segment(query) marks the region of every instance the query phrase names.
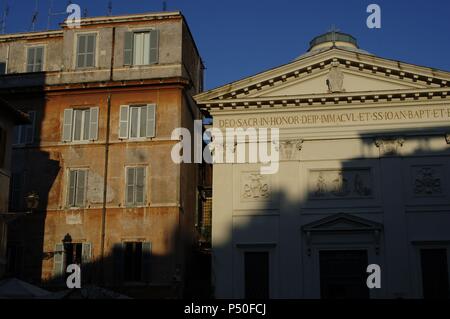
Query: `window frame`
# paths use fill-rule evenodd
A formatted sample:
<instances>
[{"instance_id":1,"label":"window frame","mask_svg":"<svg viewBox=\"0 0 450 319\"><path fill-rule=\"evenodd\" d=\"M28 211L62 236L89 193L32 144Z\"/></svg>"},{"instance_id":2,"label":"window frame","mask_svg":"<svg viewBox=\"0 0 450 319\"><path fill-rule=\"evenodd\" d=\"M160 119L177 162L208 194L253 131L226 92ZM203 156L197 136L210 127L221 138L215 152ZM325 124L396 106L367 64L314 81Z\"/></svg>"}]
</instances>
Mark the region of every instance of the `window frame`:
<instances>
[{"instance_id":1,"label":"window frame","mask_svg":"<svg viewBox=\"0 0 450 319\"><path fill-rule=\"evenodd\" d=\"M100 106L84 106L79 108L73 107L66 108L62 111L61 128L61 143L86 144L98 141L99 137ZM75 114L78 112L82 112L81 135L84 139L75 140ZM65 132L66 126L70 126L70 138L66 140L65 137ZM66 124L66 111L69 111L71 115L71 119L70 124ZM84 135L85 131L86 120L88 127L88 135L87 139ZM86 111L89 111L89 117L86 119ZM95 121L92 121L93 114L96 114ZM93 123L96 130L92 131L93 127Z\"/></svg>"},{"instance_id":2,"label":"window frame","mask_svg":"<svg viewBox=\"0 0 450 319\"><path fill-rule=\"evenodd\" d=\"M144 165L132 165L128 166L125 166L125 179L124 177L125 185L125 190L124 199L125 207L133 208L146 207L147 203L148 177L148 166ZM142 189L143 194L142 203L138 203L136 200L137 188L138 183L137 179L137 175L136 173L139 168L143 168L143 191ZM134 180L135 184L133 184L133 202L128 202L128 189L129 185L128 176L128 169L135 169L134 176Z\"/></svg>"},{"instance_id":3,"label":"window frame","mask_svg":"<svg viewBox=\"0 0 450 319\"><path fill-rule=\"evenodd\" d=\"M33 110L26 111L31 120L31 124L16 125L14 128L13 137L13 141L12 145L15 147L23 146L27 145L31 145L35 143L36 129L36 125L37 111ZM31 141L27 141L27 131L30 127L32 133L31 137ZM22 139L23 136L25 136L25 140L23 142ZM15 136L17 132L18 136Z\"/></svg>"},{"instance_id":4,"label":"window frame","mask_svg":"<svg viewBox=\"0 0 450 319\"><path fill-rule=\"evenodd\" d=\"M66 195L66 207L70 209L82 209L86 208L87 204L87 195L89 172L89 168L85 167L81 167L79 168L68 168L67 171ZM77 201L77 195L79 187L78 182L78 172L80 171L84 171L85 173L85 178L83 190L84 191L83 198L83 204L78 206ZM70 201L71 176L71 172L72 172L76 170L76 181L74 190L73 201L73 205Z\"/></svg>"},{"instance_id":5,"label":"window frame","mask_svg":"<svg viewBox=\"0 0 450 319\"><path fill-rule=\"evenodd\" d=\"M142 116L142 112L144 108L147 108L147 105L131 105L129 106L128 123L129 121L128 128L128 132L129 140L137 140L146 139L146 133L145 136L141 136L142 130L141 132ZM137 130L138 136L136 137L132 137L131 133L132 133L133 122L132 121L132 110L134 109L138 109L137 127L136 132ZM147 118L145 118L145 126L146 124ZM147 113L147 109L145 112ZM148 116L146 113L146 117Z\"/></svg>"},{"instance_id":6,"label":"window frame","mask_svg":"<svg viewBox=\"0 0 450 319\"><path fill-rule=\"evenodd\" d=\"M118 140L126 140L134 142L137 141L141 141L152 140L156 138L157 134L156 130L157 130L157 103L137 103L133 104L121 105L119 111ZM137 121L138 128L137 129L139 136L137 137L131 137L132 125L132 109L137 109L135 108L139 108L138 116ZM141 136L142 112L142 108L146 108L146 112L145 123L146 127L144 136ZM125 109L126 115L126 121L123 120L122 113ZM122 134L122 128L124 129L126 136ZM150 119L149 114L153 114ZM151 127L148 127L149 123L151 123ZM126 129L122 126L126 124Z\"/></svg>"},{"instance_id":7,"label":"window frame","mask_svg":"<svg viewBox=\"0 0 450 319\"><path fill-rule=\"evenodd\" d=\"M25 72L28 73L34 73L43 72L45 71L46 49L46 45L44 44L35 44L37 45L27 46L26 49L26 53ZM42 48L42 54L41 61L42 61L40 70L35 70L36 64L36 51L34 54L34 58L32 66L33 66L33 70L29 72L28 68L30 65L28 63L30 51L32 49L36 50L38 48Z\"/></svg>"},{"instance_id":8,"label":"window frame","mask_svg":"<svg viewBox=\"0 0 450 319\"><path fill-rule=\"evenodd\" d=\"M79 32L75 34L74 39L74 48L75 46L74 55L74 69L77 70L95 69L98 65L98 44L99 32L97 31L90 31L86 32ZM94 35L95 37L93 55L94 53L93 62L94 66L78 66L79 64L79 58L80 54L78 50L79 48L79 38L82 36L88 36L90 35ZM85 56L89 54L90 53L80 53Z\"/></svg>"},{"instance_id":9,"label":"window frame","mask_svg":"<svg viewBox=\"0 0 450 319\"><path fill-rule=\"evenodd\" d=\"M72 122L72 129L71 136L72 142L78 143L89 142L91 141L90 136L91 112L91 108L76 108L78 109L73 109ZM81 112L82 115L80 127L80 139L75 139L76 125L76 114ZM85 135L86 115L87 112L89 112L89 117L88 122L87 120L89 127L88 135L87 139L84 135Z\"/></svg>"},{"instance_id":10,"label":"window frame","mask_svg":"<svg viewBox=\"0 0 450 319\"><path fill-rule=\"evenodd\" d=\"M125 31L125 38L127 33L132 33L132 41L131 63L124 62L124 66L133 67L146 67L154 65L160 64L160 29L153 27L148 28L132 29ZM149 64L136 64L135 57L136 46L135 38L136 34L140 34L141 33L150 33L149 46ZM152 62L150 54L152 38L151 37L152 32L155 32L157 38L156 41L156 61ZM126 40L124 40L124 51L127 51ZM125 59L126 52L124 52L124 57Z\"/></svg>"}]
</instances>

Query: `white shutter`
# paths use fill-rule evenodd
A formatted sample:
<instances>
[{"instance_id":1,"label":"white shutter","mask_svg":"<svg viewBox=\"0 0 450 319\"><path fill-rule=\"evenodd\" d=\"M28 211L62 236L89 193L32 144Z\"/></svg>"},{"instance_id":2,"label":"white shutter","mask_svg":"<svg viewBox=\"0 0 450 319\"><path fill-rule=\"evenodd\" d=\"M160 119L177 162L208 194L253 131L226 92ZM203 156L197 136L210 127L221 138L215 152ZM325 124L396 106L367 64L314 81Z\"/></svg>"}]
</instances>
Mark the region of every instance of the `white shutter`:
<instances>
[{"instance_id":1,"label":"white shutter","mask_svg":"<svg viewBox=\"0 0 450 319\"><path fill-rule=\"evenodd\" d=\"M35 54L36 48L34 47L29 47L27 51L27 68L26 72L34 72L35 58Z\"/></svg>"},{"instance_id":2,"label":"white shutter","mask_svg":"<svg viewBox=\"0 0 450 319\"><path fill-rule=\"evenodd\" d=\"M82 246L82 265L87 265L89 262L90 264L92 253L92 244L90 243L83 243Z\"/></svg>"},{"instance_id":3,"label":"white shutter","mask_svg":"<svg viewBox=\"0 0 450 319\"><path fill-rule=\"evenodd\" d=\"M90 109L90 123L89 136L89 140L93 141L98 139L98 123L99 113L99 109L98 107L94 107Z\"/></svg>"},{"instance_id":4,"label":"white shutter","mask_svg":"<svg viewBox=\"0 0 450 319\"><path fill-rule=\"evenodd\" d=\"M28 113L31 123L32 124L26 125L25 130L25 142L26 144L30 144L34 142L35 125L36 119L36 112L34 111L29 111Z\"/></svg>"},{"instance_id":5,"label":"white shutter","mask_svg":"<svg viewBox=\"0 0 450 319\"><path fill-rule=\"evenodd\" d=\"M135 201L134 199L135 197L135 174L136 176L135 168L130 167L126 169L126 195L125 193L126 200L126 205L133 205Z\"/></svg>"},{"instance_id":6,"label":"white shutter","mask_svg":"<svg viewBox=\"0 0 450 319\"><path fill-rule=\"evenodd\" d=\"M64 112L63 128L62 139L63 142L70 142L72 138L72 131L73 113L73 109L65 109Z\"/></svg>"},{"instance_id":7,"label":"white shutter","mask_svg":"<svg viewBox=\"0 0 450 319\"><path fill-rule=\"evenodd\" d=\"M132 65L133 63L134 42L134 33L132 32L125 32L124 54L124 65Z\"/></svg>"},{"instance_id":8,"label":"white shutter","mask_svg":"<svg viewBox=\"0 0 450 319\"><path fill-rule=\"evenodd\" d=\"M127 139L128 137L129 116L129 106L127 105L124 105L120 106L120 114L119 133L119 139Z\"/></svg>"},{"instance_id":9,"label":"white shutter","mask_svg":"<svg viewBox=\"0 0 450 319\"><path fill-rule=\"evenodd\" d=\"M135 190L135 204L139 205L143 205L144 204L145 196L144 192L145 190L145 168L143 167L138 167L137 166L135 175L136 179Z\"/></svg>"},{"instance_id":10,"label":"white shutter","mask_svg":"<svg viewBox=\"0 0 450 319\"><path fill-rule=\"evenodd\" d=\"M64 266L65 260L64 244L60 243L55 245L54 257L53 258L54 266L53 273L54 279L59 279L61 280L64 275L65 271L64 272L65 264Z\"/></svg>"},{"instance_id":11,"label":"white shutter","mask_svg":"<svg viewBox=\"0 0 450 319\"><path fill-rule=\"evenodd\" d=\"M75 206L75 197L77 181L77 171L75 170L70 170L69 173L69 180L68 199L68 206L72 207Z\"/></svg>"},{"instance_id":12,"label":"white shutter","mask_svg":"<svg viewBox=\"0 0 450 319\"><path fill-rule=\"evenodd\" d=\"M87 184L87 170L78 170L77 175L76 200L76 206L79 207L84 207L85 205L86 186Z\"/></svg>"},{"instance_id":13,"label":"white shutter","mask_svg":"<svg viewBox=\"0 0 450 319\"><path fill-rule=\"evenodd\" d=\"M156 105L154 104L151 104L147 105L147 113L146 128L147 126L146 133L147 131L146 137L155 137L156 135Z\"/></svg>"},{"instance_id":14,"label":"white shutter","mask_svg":"<svg viewBox=\"0 0 450 319\"><path fill-rule=\"evenodd\" d=\"M151 30L150 33L150 44L149 48L150 52L150 58L149 56L150 62L149 60L150 64L154 64L158 63L159 57L159 31L157 30Z\"/></svg>"}]
</instances>

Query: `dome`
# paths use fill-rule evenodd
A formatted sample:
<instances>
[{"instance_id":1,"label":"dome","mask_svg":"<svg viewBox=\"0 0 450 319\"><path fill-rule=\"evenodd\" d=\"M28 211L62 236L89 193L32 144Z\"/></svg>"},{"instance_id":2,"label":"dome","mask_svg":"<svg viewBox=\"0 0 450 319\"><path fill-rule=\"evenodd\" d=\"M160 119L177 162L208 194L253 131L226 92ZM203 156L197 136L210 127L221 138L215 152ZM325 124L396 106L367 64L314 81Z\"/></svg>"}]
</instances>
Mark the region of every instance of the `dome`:
<instances>
[{"instance_id":1,"label":"dome","mask_svg":"<svg viewBox=\"0 0 450 319\"><path fill-rule=\"evenodd\" d=\"M371 54L366 51L359 48L357 41L352 35L340 32L332 31L321 35L317 36L310 41L310 46L307 53L304 54L297 58L296 60L322 52L330 49L334 47L335 48L365 54Z\"/></svg>"}]
</instances>

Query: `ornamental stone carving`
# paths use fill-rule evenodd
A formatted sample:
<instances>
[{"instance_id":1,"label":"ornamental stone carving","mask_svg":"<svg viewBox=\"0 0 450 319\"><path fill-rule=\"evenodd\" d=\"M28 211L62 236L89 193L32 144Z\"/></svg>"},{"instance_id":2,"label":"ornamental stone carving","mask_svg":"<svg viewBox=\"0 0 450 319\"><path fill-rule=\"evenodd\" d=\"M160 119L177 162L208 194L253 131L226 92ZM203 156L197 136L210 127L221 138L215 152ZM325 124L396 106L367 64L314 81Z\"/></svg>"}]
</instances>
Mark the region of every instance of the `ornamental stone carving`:
<instances>
[{"instance_id":1,"label":"ornamental stone carving","mask_svg":"<svg viewBox=\"0 0 450 319\"><path fill-rule=\"evenodd\" d=\"M446 143L449 144L450 144L450 133L447 133L445 136Z\"/></svg>"},{"instance_id":2,"label":"ornamental stone carving","mask_svg":"<svg viewBox=\"0 0 450 319\"><path fill-rule=\"evenodd\" d=\"M327 198L364 198L372 196L372 182L370 169L345 169L343 170L330 170L310 171L309 186L311 197L316 199Z\"/></svg>"},{"instance_id":3,"label":"ornamental stone carving","mask_svg":"<svg viewBox=\"0 0 450 319\"><path fill-rule=\"evenodd\" d=\"M414 187L414 194L420 196L426 196L439 195L443 194L441 182L440 173L437 167L423 167L421 168L417 168L415 172Z\"/></svg>"},{"instance_id":4,"label":"ornamental stone carving","mask_svg":"<svg viewBox=\"0 0 450 319\"><path fill-rule=\"evenodd\" d=\"M269 177L266 175L262 175L258 173L254 172L246 172L241 175L241 199L245 201L258 200L266 200L270 198L271 194L271 187Z\"/></svg>"},{"instance_id":5,"label":"ornamental stone carving","mask_svg":"<svg viewBox=\"0 0 450 319\"><path fill-rule=\"evenodd\" d=\"M377 138L375 141L375 145L379 148L381 157L382 156L390 156L397 155L399 151L399 150L403 145L405 141L404 138L400 137L393 137L391 138Z\"/></svg>"},{"instance_id":6,"label":"ornamental stone carving","mask_svg":"<svg viewBox=\"0 0 450 319\"><path fill-rule=\"evenodd\" d=\"M343 87L344 74L343 73L338 66L339 66L339 63L333 63L328 75L326 82L328 87L328 91L329 93L333 93L344 92L345 91Z\"/></svg>"},{"instance_id":7,"label":"ornamental stone carving","mask_svg":"<svg viewBox=\"0 0 450 319\"><path fill-rule=\"evenodd\" d=\"M302 149L304 140L302 139L297 139L293 140L289 140L281 141L280 144L280 158L283 160L290 160L297 159L299 153Z\"/></svg>"}]
</instances>

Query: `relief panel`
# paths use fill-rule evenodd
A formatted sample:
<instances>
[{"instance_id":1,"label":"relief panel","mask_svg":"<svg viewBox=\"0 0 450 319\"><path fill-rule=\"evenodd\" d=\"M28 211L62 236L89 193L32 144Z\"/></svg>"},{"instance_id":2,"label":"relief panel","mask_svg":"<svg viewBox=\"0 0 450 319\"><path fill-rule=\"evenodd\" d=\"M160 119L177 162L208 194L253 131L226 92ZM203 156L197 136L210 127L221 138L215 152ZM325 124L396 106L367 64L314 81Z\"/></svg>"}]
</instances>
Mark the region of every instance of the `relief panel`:
<instances>
[{"instance_id":1,"label":"relief panel","mask_svg":"<svg viewBox=\"0 0 450 319\"><path fill-rule=\"evenodd\" d=\"M308 188L309 192L309 198L314 199L341 199L364 198L371 198L373 195L372 174L370 169L366 168L359 168L355 169L340 169L311 170L309 173L309 184Z\"/></svg>"}]
</instances>

